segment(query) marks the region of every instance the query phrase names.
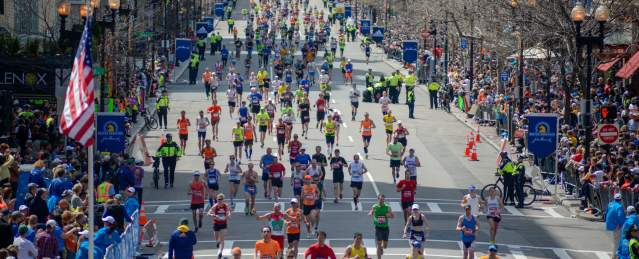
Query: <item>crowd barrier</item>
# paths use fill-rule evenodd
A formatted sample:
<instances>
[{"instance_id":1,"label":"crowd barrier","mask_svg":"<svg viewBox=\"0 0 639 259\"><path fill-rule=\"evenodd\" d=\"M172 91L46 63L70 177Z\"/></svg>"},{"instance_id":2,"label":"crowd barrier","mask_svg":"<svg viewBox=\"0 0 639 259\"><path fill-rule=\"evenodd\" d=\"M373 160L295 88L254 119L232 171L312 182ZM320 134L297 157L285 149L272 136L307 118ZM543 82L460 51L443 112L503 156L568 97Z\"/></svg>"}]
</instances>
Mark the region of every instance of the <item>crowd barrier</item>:
<instances>
[{"instance_id":1,"label":"crowd barrier","mask_svg":"<svg viewBox=\"0 0 639 259\"><path fill-rule=\"evenodd\" d=\"M117 244L107 247L105 254L104 259L112 259L131 258L135 257L138 250L140 238L139 234L140 230L138 214L138 211L136 211L131 215L132 219L132 223L127 226L125 230L121 236L121 242Z\"/></svg>"}]
</instances>

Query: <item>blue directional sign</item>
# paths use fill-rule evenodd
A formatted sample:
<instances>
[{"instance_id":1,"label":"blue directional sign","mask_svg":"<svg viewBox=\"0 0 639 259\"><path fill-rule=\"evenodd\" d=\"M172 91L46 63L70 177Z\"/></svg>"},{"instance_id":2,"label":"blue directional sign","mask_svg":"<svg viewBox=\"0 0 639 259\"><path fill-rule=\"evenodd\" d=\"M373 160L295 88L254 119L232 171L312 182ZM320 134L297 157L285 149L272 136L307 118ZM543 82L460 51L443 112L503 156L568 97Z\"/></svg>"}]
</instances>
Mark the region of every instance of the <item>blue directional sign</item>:
<instances>
[{"instance_id":1,"label":"blue directional sign","mask_svg":"<svg viewBox=\"0 0 639 259\"><path fill-rule=\"evenodd\" d=\"M224 15L224 10L225 4L223 3L216 3L215 6L215 15L221 17Z\"/></svg>"},{"instance_id":2,"label":"blue directional sign","mask_svg":"<svg viewBox=\"0 0 639 259\"><path fill-rule=\"evenodd\" d=\"M460 40L460 48L463 49L467 49L468 45L467 39L463 37Z\"/></svg>"},{"instance_id":3,"label":"blue directional sign","mask_svg":"<svg viewBox=\"0 0 639 259\"><path fill-rule=\"evenodd\" d=\"M383 41L384 37L384 27L378 26L373 26L372 28L373 33L372 34L372 38L375 42L379 43Z\"/></svg>"},{"instance_id":4,"label":"blue directional sign","mask_svg":"<svg viewBox=\"0 0 639 259\"><path fill-rule=\"evenodd\" d=\"M509 76L508 72L504 71L500 74L500 80L506 82L504 81L508 81L509 77Z\"/></svg>"},{"instance_id":5,"label":"blue directional sign","mask_svg":"<svg viewBox=\"0 0 639 259\"><path fill-rule=\"evenodd\" d=\"M544 158L554 153L557 147L557 140L558 118L557 114L542 113L528 114L526 117L528 121L528 132L527 136L528 142L528 150L538 159Z\"/></svg>"},{"instance_id":6,"label":"blue directional sign","mask_svg":"<svg viewBox=\"0 0 639 259\"><path fill-rule=\"evenodd\" d=\"M360 32L365 36L369 36L369 35L371 32L371 21L369 20L361 20L360 27Z\"/></svg>"},{"instance_id":7,"label":"blue directional sign","mask_svg":"<svg viewBox=\"0 0 639 259\"><path fill-rule=\"evenodd\" d=\"M207 37L208 33L208 24L205 22L197 22L196 25L196 36L201 37Z\"/></svg>"},{"instance_id":8,"label":"blue directional sign","mask_svg":"<svg viewBox=\"0 0 639 259\"><path fill-rule=\"evenodd\" d=\"M405 40L407 41L403 41L403 61L406 63L413 63L417 61L417 57L418 41L414 40Z\"/></svg>"},{"instance_id":9,"label":"blue directional sign","mask_svg":"<svg viewBox=\"0 0 639 259\"><path fill-rule=\"evenodd\" d=\"M213 31L214 29L214 17L208 16L204 16L202 19L203 22L207 23L207 30L209 33Z\"/></svg>"},{"instance_id":10,"label":"blue directional sign","mask_svg":"<svg viewBox=\"0 0 639 259\"><path fill-rule=\"evenodd\" d=\"M352 6L348 5L346 5L345 8L345 14L344 14L346 18L348 18L352 16Z\"/></svg>"},{"instance_id":11,"label":"blue directional sign","mask_svg":"<svg viewBox=\"0 0 639 259\"><path fill-rule=\"evenodd\" d=\"M192 43L191 39L185 38L177 38L176 41L176 50L175 52L176 58L179 62L183 62L189 59L191 55Z\"/></svg>"}]
</instances>

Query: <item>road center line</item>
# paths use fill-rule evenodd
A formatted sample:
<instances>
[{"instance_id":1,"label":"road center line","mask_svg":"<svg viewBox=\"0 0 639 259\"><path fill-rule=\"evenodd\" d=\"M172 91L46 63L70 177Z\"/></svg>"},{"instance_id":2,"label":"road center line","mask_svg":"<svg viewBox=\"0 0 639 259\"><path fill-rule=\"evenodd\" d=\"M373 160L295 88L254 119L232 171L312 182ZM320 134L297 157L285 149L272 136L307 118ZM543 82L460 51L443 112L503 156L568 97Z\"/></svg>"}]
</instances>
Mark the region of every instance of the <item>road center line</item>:
<instances>
[{"instance_id":1,"label":"road center line","mask_svg":"<svg viewBox=\"0 0 639 259\"><path fill-rule=\"evenodd\" d=\"M512 214L512 215L521 216L524 214L522 213L518 210L518 209L513 206L505 206L505 208L508 212Z\"/></svg>"},{"instance_id":2,"label":"road center line","mask_svg":"<svg viewBox=\"0 0 639 259\"><path fill-rule=\"evenodd\" d=\"M379 196L380 194L380 192L378 188L370 171L366 173L367 176L372 185L374 190L376 194L376 196Z\"/></svg>"},{"instance_id":3,"label":"road center line","mask_svg":"<svg viewBox=\"0 0 639 259\"><path fill-rule=\"evenodd\" d=\"M521 251L519 246L515 246L509 245L511 246L508 246L512 255L515 259L527 259L527 256L524 255L522 251Z\"/></svg>"},{"instance_id":4,"label":"road center line","mask_svg":"<svg viewBox=\"0 0 639 259\"><path fill-rule=\"evenodd\" d=\"M442 211L440 207L437 203L431 202L427 202L426 204L429 208L431 212L441 213Z\"/></svg>"}]
</instances>

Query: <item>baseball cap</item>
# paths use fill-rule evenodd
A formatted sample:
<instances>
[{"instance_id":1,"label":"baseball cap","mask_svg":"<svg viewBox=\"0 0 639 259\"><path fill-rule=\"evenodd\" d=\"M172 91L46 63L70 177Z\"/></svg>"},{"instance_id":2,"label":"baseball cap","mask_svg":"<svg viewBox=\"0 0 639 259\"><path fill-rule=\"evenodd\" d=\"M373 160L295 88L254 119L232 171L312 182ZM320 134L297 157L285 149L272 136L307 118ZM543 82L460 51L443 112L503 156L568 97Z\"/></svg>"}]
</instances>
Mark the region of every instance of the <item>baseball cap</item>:
<instances>
[{"instance_id":1,"label":"baseball cap","mask_svg":"<svg viewBox=\"0 0 639 259\"><path fill-rule=\"evenodd\" d=\"M89 231L88 230L84 230L80 232L78 232L79 235L84 236L85 236L85 237L89 235Z\"/></svg>"},{"instance_id":2,"label":"baseball cap","mask_svg":"<svg viewBox=\"0 0 639 259\"><path fill-rule=\"evenodd\" d=\"M127 191L131 193L135 193L135 188L134 187L130 187L126 189L128 190Z\"/></svg>"},{"instance_id":3,"label":"baseball cap","mask_svg":"<svg viewBox=\"0 0 639 259\"><path fill-rule=\"evenodd\" d=\"M21 234L27 233L28 231L28 227L26 225L22 224L21 224L18 229L18 232Z\"/></svg>"},{"instance_id":4,"label":"baseball cap","mask_svg":"<svg viewBox=\"0 0 639 259\"><path fill-rule=\"evenodd\" d=\"M411 210L419 210L420 208L418 204L413 204L411 208L413 209Z\"/></svg>"},{"instance_id":5,"label":"baseball cap","mask_svg":"<svg viewBox=\"0 0 639 259\"><path fill-rule=\"evenodd\" d=\"M490 245L488 248L489 251L492 252L497 252L497 247L494 245Z\"/></svg>"},{"instance_id":6,"label":"baseball cap","mask_svg":"<svg viewBox=\"0 0 639 259\"><path fill-rule=\"evenodd\" d=\"M291 203L298 203L298 199L296 198L292 198L290 202Z\"/></svg>"},{"instance_id":7,"label":"baseball cap","mask_svg":"<svg viewBox=\"0 0 639 259\"><path fill-rule=\"evenodd\" d=\"M194 176L200 176L200 172L197 170L196 169L193 173Z\"/></svg>"},{"instance_id":8,"label":"baseball cap","mask_svg":"<svg viewBox=\"0 0 639 259\"><path fill-rule=\"evenodd\" d=\"M49 227L49 226L51 227L55 227L57 226L57 222L54 220L49 220L46 222L46 226Z\"/></svg>"},{"instance_id":9,"label":"baseball cap","mask_svg":"<svg viewBox=\"0 0 639 259\"><path fill-rule=\"evenodd\" d=\"M28 206L24 205L20 205L19 208L20 211L25 210L29 209L28 208Z\"/></svg>"},{"instance_id":10,"label":"baseball cap","mask_svg":"<svg viewBox=\"0 0 639 259\"><path fill-rule=\"evenodd\" d=\"M469 204L468 204L464 206L464 209L470 209L473 207Z\"/></svg>"},{"instance_id":11,"label":"baseball cap","mask_svg":"<svg viewBox=\"0 0 639 259\"><path fill-rule=\"evenodd\" d=\"M117 200L121 200L120 201L124 199L124 198L121 194L117 194L113 197Z\"/></svg>"},{"instance_id":12,"label":"baseball cap","mask_svg":"<svg viewBox=\"0 0 639 259\"><path fill-rule=\"evenodd\" d=\"M103 223L104 222L107 222L111 224L114 224L115 223L115 219L111 216L109 216L102 218Z\"/></svg>"},{"instance_id":13,"label":"baseball cap","mask_svg":"<svg viewBox=\"0 0 639 259\"><path fill-rule=\"evenodd\" d=\"M476 187L473 185L469 186L468 189L469 191L473 191L476 190Z\"/></svg>"},{"instance_id":14,"label":"baseball cap","mask_svg":"<svg viewBox=\"0 0 639 259\"><path fill-rule=\"evenodd\" d=\"M305 177L304 175L304 180L312 180L312 177L310 175L306 175Z\"/></svg>"},{"instance_id":15,"label":"baseball cap","mask_svg":"<svg viewBox=\"0 0 639 259\"><path fill-rule=\"evenodd\" d=\"M616 200L621 200L621 193L615 193L614 198Z\"/></svg>"},{"instance_id":16,"label":"baseball cap","mask_svg":"<svg viewBox=\"0 0 639 259\"><path fill-rule=\"evenodd\" d=\"M628 206L626 210L628 214L629 213L634 213L636 212L636 208L634 206L630 205L631 206Z\"/></svg>"},{"instance_id":17,"label":"baseball cap","mask_svg":"<svg viewBox=\"0 0 639 259\"><path fill-rule=\"evenodd\" d=\"M70 190L65 190L61 195L62 197L66 197L71 195L74 193Z\"/></svg>"}]
</instances>

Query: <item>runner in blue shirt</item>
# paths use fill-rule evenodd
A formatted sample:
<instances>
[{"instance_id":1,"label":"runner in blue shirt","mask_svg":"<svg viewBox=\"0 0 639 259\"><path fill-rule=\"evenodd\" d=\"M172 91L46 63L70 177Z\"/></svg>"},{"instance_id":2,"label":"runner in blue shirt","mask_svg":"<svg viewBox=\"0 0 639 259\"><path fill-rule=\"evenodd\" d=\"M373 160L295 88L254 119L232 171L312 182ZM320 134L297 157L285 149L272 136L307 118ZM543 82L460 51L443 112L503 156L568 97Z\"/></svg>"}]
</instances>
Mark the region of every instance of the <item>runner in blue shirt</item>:
<instances>
[{"instance_id":1,"label":"runner in blue shirt","mask_svg":"<svg viewBox=\"0 0 639 259\"><path fill-rule=\"evenodd\" d=\"M266 149L266 154L261 157L260 162L260 168L262 169L262 173L261 178L263 182L265 192L264 194L265 198L270 198L271 196L271 188L269 170L269 166L274 162L275 158L276 157L272 155L272 150L270 147Z\"/></svg>"},{"instance_id":2,"label":"runner in blue shirt","mask_svg":"<svg viewBox=\"0 0 639 259\"><path fill-rule=\"evenodd\" d=\"M240 117L240 121L242 125L246 123L248 120L248 108L245 101L242 101L238 111Z\"/></svg>"},{"instance_id":3,"label":"runner in blue shirt","mask_svg":"<svg viewBox=\"0 0 639 259\"><path fill-rule=\"evenodd\" d=\"M302 165L302 169L305 170L308 166L310 164L311 158L306 152L305 154L305 147L301 147L300 152L296 157L295 160L296 163Z\"/></svg>"},{"instance_id":4,"label":"runner in blue shirt","mask_svg":"<svg viewBox=\"0 0 639 259\"><path fill-rule=\"evenodd\" d=\"M254 87L252 87L248 96L248 100L250 101L251 111L253 119L253 123L256 123L256 114L259 113L260 109L260 101L261 103L263 97L261 93L257 92L257 89Z\"/></svg>"}]
</instances>

